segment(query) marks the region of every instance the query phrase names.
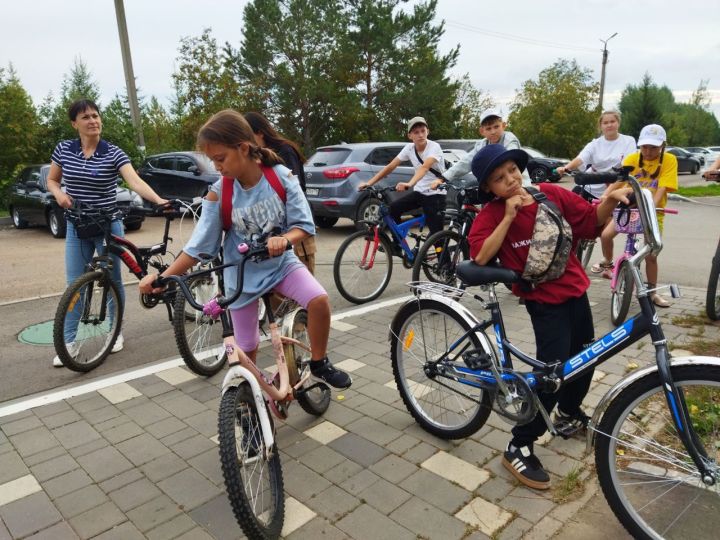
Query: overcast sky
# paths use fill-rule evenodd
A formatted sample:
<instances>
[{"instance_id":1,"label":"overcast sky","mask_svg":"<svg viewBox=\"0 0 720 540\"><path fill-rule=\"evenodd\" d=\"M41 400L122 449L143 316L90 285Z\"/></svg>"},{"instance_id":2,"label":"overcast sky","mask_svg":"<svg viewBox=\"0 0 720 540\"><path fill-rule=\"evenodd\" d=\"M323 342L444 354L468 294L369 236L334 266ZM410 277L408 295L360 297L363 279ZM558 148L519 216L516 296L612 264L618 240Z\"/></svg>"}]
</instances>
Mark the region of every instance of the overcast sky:
<instances>
[{"instance_id":1,"label":"overcast sky","mask_svg":"<svg viewBox=\"0 0 720 540\"><path fill-rule=\"evenodd\" d=\"M494 2L483 0L438 0L437 19L446 21L446 31L440 46L443 53L460 44L460 59L453 71L458 77L468 72L475 86L491 93L507 113L507 104L524 81L536 75L559 58L576 58L579 64L593 70L599 81L602 40L618 33L608 44L610 54L606 77L605 108L613 107L626 84L637 84L647 70L655 81L672 89L677 101L686 102L701 80L708 79L715 113L720 119L720 2L716 0L568 0L513 0ZM87 64L100 87L103 104L124 90L124 79L113 0L37 0L33 1L3 0L0 10L0 67L12 62L21 81L37 105L50 92L58 95L63 76L69 72L77 56ZM248 0L124 0L137 84L145 98L154 95L167 105L172 94L171 76L181 36L197 36L208 26L219 43L239 45L242 38L242 11Z\"/></svg>"}]
</instances>

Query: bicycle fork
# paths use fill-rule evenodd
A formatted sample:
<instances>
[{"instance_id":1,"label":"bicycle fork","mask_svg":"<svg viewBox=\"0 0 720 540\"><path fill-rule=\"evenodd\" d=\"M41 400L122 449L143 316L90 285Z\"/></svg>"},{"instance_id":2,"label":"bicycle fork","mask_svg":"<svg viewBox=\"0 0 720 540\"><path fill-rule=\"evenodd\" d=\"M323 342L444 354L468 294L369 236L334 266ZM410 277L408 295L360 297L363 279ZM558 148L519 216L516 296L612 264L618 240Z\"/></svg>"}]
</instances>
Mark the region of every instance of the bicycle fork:
<instances>
[{"instance_id":1,"label":"bicycle fork","mask_svg":"<svg viewBox=\"0 0 720 540\"><path fill-rule=\"evenodd\" d=\"M375 260L375 256L378 250L378 246L380 241L379 236L378 228L376 225L373 229L373 239L366 238L366 240L362 258L359 265L361 269L366 270L372 269ZM370 247L372 241L372 250ZM368 253L369 255L369 261L368 258Z\"/></svg>"}]
</instances>

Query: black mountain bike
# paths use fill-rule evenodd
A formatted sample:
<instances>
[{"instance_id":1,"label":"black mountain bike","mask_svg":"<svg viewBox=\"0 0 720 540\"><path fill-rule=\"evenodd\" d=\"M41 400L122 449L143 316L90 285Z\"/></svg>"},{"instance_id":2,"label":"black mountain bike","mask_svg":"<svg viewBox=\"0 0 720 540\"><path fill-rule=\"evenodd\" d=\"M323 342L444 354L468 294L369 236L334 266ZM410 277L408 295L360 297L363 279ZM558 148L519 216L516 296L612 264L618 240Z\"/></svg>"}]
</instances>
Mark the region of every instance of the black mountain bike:
<instances>
[{"instance_id":1,"label":"black mountain bike","mask_svg":"<svg viewBox=\"0 0 720 540\"><path fill-rule=\"evenodd\" d=\"M124 306L117 288L111 277L113 261L109 254L117 255L125 266L139 279L147 275L150 268L162 273L169 265L165 260L166 255L175 256L168 251L168 244L173 241L169 234L170 222L185 215L184 202L172 201L168 207L160 207L144 210L148 215L163 216L166 222L161 243L146 247L139 247L127 239L111 234L110 225L116 211L98 209L76 202L69 217L86 229L93 229L83 234L103 236L108 253L93 258L84 273L68 287L60 299L54 320L53 339L56 352L65 366L73 371L87 372L102 364L109 354L121 330ZM226 355L203 355L204 348L216 347L222 344L222 326L208 324L206 319L198 318L180 302L175 305L176 298L175 289L171 288L159 295L140 295L140 304L149 309L164 303L170 322L175 321L174 328L181 354L192 371L205 375L212 375L221 369L226 359ZM190 285L201 301L217 292L207 293L207 281L199 279ZM204 331L194 332L198 327Z\"/></svg>"},{"instance_id":2,"label":"black mountain bike","mask_svg":"<svg viewBox=\"0 0 720 540\"><path fill-rule=\"evenodd\" d=\"M452 285L457 282L456 271L458 264L469 257L468 235L473 222L478 211L477 187L468 187L454 188L448 189L448 197L455 197L456 204L454 208L445 209L445 218L448 223L447 228L433 234L421 245L413 265L412 280L416 282L421 280L421 270L428 281Z\"/></svg>"}]
</instances>

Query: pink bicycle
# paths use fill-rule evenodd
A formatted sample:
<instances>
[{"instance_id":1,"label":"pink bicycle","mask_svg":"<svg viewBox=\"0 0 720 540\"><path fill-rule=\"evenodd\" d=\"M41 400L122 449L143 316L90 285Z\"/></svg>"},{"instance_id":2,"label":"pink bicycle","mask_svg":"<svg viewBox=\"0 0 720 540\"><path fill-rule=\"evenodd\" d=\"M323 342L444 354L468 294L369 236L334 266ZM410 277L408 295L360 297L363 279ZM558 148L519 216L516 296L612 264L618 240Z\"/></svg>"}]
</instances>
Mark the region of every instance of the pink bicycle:
<instances>
[{"instance_id":1,"label":"pink bicycle","mask_svg":"<svg viewBox=\"0 0 720 540\"><path fill-rule=\"evenodd\" d=\"M626 239L624 251L614 262L610 284L611 292L611 322L617 326L623 323L627 316L633 295L634 280L631 268L630 260L638 251L637 246L638 236L643 234L643 226L637 209L622 208L615 211L614 219L617 232L626 234ZM656 211L668 214L678 214L677 210L666 208L657 208Z\"/></svg>"}]
</instances>

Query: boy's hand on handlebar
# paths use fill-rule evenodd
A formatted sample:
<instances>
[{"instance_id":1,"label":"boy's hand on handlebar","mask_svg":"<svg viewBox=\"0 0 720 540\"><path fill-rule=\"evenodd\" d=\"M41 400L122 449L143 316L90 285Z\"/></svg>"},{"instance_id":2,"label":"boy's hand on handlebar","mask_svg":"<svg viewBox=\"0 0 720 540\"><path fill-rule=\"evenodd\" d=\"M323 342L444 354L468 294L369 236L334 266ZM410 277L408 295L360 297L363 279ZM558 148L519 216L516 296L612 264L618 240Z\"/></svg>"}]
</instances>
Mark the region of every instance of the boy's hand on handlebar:
<instances>
[{"instance_id":1,"label":"boy's hand on handlebar","mask_svg":"<svg viewBox=\"0 0 720 540\"><path fill-rule=\"evenodd\" d=\"M435 179L430 185L430 189L435 190L437 190L439 186L441 186L444 182L444 181L440 179Z\"/></svg>"},{"instance_id":2,"label":"boy's hand on handlebar","mask_svg":"<svg viewBox=\"0 0 720 540\"><path fill-rule=\"evenodd\" d=\"M715 180L715 181L720 180L720 170L707 170L702 173L702 176L706 181Z\"/></svg>"},{"instance_id":3,"label":"boy's hand on handlebar","mask_svg":"<svg viewBox=\"0 0 720 540\"><path fill-rule=\"evenodd\" d=\"M371 186L371 184L367 182L364 182L358 185L358 191L362 191Z\"/></svg>"},{"instance_id":4,"label":"boy's hand on handlebar","mask_svg":"<svg viewBox=\"0 0 720 540\"><path fill-rule=\"evenodd\" d=\"M154 287L153 285L160 275L156 274L148 274L140 280L139 285L139 289L142 294L154 294L161 293L166 287Z\"/></svg>"},{"instance_id":5,"label":"boy's hand on handlebar","mask_svg":"<svg viewBox=\"0 0 720 540\"><path fill-rule=\"evenodd\" d=\"M403 191L408 190L412 187L410 183L406 182L399 182L396 186L396 191Z\"/></svg>"},{"instance_id":6,"label":"boy's hand on handlebar","mask_svg":"<svg viewBox=\"0 0 720 540\"><path fill-rule=\"evenodd\" d=\"M267 250L270 257L276 257L282 255L285 251L289 249L291 243L287 237L283 236L272 236L267 241Z\"/></svg>"}]
</instances>

